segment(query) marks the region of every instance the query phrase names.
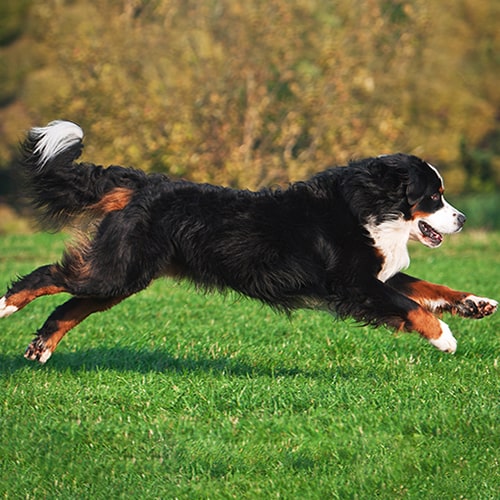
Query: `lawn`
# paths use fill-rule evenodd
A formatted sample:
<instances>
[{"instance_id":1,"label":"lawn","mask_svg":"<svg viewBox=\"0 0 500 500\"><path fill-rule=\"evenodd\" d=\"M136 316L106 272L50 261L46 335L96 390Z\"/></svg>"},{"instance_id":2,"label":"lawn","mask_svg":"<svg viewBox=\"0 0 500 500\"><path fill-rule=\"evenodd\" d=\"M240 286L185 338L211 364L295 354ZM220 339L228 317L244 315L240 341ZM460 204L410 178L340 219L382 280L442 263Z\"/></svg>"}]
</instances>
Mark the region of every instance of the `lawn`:
<instances>
[{"instance_id":1,"label":"lawn","mask_svg":"<svg viewBox=\"0 0 500 500\"><path fill-rule=\"evenodd\" d=\"M0 498L192 498L284 498L291 499L360 498L497 499L500 488L500 336L500 314L478 321L447 317L459 343L456 355L443 354L413 334L395 334L383 328L377 330L347 322L336 322L323 312L299 311L289 318L249 300L232 295L201 295L188 286L161 279L148 289L107 312L93 316L67 335L45 367L26 361L22 355L33 334L62 297L45 297L1 322L0 377ZM410 274L500 299L500 233L465 233L447 238L443 247L434 251L412 244ZM43 234L34 236L0 236L0 278L4 286L18 274L28 273L34 266L57 259L63 246L63 237Z\"/></svg>"}]
</instances>

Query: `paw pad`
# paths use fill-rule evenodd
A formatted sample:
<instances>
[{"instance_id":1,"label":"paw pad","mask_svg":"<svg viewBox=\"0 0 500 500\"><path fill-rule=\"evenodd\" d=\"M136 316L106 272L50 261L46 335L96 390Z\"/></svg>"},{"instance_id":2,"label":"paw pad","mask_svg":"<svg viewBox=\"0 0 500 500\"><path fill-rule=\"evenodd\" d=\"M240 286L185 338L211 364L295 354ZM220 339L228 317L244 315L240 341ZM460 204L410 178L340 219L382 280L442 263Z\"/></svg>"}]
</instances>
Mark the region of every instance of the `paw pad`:
<instances>
[{"instance_id":1,"label":"paw pad","mask_svg":"<svg viewBox=\"0 0 500 500\"><path fill-rule=\"evenodd\" d=\"M487 298L470 295L471 296L466 297L463 302L459 308L459 312L464 316L478 319L493 314L497 310L498 302L494 300Z\"/></svg>"}]
</instances>

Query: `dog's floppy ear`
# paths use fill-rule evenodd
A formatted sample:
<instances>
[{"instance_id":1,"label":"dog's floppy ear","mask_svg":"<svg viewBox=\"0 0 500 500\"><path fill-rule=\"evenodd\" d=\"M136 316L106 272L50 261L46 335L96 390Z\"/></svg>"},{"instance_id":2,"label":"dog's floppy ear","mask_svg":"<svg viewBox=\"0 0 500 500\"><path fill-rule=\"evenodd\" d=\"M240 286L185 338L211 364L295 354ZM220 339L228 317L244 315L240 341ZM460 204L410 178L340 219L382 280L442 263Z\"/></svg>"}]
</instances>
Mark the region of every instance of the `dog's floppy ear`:
<instances>
[{"instance_id":1,"label":"dog's floppy ear","mask_svg":"<svg viewBox=\"0 0 500 500\"><path fill-rule=\"evenodd\" d=\"M342 183L345 198L353 215L361 221L365 221L369 218L377 217L377 223L382 221L386 217L393 217L408 208L401 206L402 200L406 201L406 188L408 181L408 171L404 155L386 155L373 158L368 158L357 163L350 163L354 167L347 171Z\"/></svg>"},{"instance_id":2,"label":"dog's floppy ear","mask_svg":"<svg viewBox=\"0 0 500 500\"><path fill-rule=\"evenodd\" d=\"M418 168L409 169L409 175L408 182L406 190L406 195L409 205L412 206L414 205L421 199L425 192L426 184L423 177L420 172Z\"/></svg>"},{"instance_id":3,"label":"dog's floppy ear","mask_svg":"<svg viewBox=\"0 0 500 500\"><path fill-rule=\"evenodd\" d=\"M379 179L381 189L387 194L396 192L398 196L403 195L410 190L410 185L414 184L412 171L408 160L408 156L403 154L384 155L374 158L372 162L369 166L370 171L374 177ZM414 182L417 182L416 177ZM411 191L414 190L412 186Z\"/></svg>"},{"instance_id":4,"label":"dog's floppy ear","mask_svg":"<svg viewBox=\"0 0 500 500\"><path fill-rule=\"evenodd\" d=\"M422 161L416 157L399 153L392 155L382 156L378 158L384 165L391 167L391 171L397 175L397 181L403 184L404 191L409 205L411 206L418 202L425 194L426 186L426 181L421 168Z\"/></svg>"}]
</instances>

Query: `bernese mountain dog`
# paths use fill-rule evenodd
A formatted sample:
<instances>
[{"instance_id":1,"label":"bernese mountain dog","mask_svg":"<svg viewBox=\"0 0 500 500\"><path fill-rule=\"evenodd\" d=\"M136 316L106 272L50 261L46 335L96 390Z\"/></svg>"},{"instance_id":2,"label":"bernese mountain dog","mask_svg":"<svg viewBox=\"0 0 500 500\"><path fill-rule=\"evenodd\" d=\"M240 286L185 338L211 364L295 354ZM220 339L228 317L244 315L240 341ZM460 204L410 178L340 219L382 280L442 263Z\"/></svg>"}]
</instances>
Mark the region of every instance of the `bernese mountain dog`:
<instances>
[{"instance_id":1,"label":"bernese mountain dog","mask_svg":"<svg viewBox=\"0 0 500 500\"><path fill-rule=\"evenodd\" d=\"M292 183L285 189L262 189L256 192L171 179L166 176L118 166L107 167L75 162L82 150L83 130L69 121L53 121L45 127L31 129L22 146L21 165L27 177L32 203L39 210L44 227L56 230L68 225L85 224L87 237L68 247L59 263L42 266L13 283L0 301L0 318L12 314L41 296L66 292L73 297L53 311L26 350L25 357L45 364L64 335L92 313L108 309L145 288L155 279L164 276L189 280L204 290L232 290L284 311L302 308L323 309L341 318L351 317L364 324L385 325L401 331L416 331L439 350L454 353L458 345L447 324L437 317L444 312L476 319L492 314L498 307L494 300L423 281L399 272L409 265L408 239L417 240L431 248L441 245L444 234L459 232L467 218L443 199L443 180L434 166L412 155L395 154L354 161L347 166L330 168L305 181Z\"/></svg>"}]
</instances>

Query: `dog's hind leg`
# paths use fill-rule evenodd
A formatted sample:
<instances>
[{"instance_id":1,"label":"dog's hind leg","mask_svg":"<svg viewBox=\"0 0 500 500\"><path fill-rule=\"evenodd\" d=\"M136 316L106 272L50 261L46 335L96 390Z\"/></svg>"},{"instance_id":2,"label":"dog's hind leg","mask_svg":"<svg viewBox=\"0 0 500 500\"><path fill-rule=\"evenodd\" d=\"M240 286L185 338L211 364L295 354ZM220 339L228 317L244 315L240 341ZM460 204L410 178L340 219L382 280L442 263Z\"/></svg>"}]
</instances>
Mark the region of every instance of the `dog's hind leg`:
<instances>
[{"instance_id":1,"label":"dog's hind leg","mask_svg":"<svg viewBox=\"0 0 500 500\"><path fill-rule=\"evenodd\" d=\"M41 296L55 294L67 291L60 277L57 265L47 265L39 268L17 281L10 287L5 296L0 299L0 318L8 316L21 309L35 299Z\"/></svg>"},{"instance_id":2,"label":"dog's hind leg","mask_svg":"<svg viewBox=\"0 0 500 500\"><path fill-rule=\"evenodd\" d=\"M122 301L125 297L103 298L82 298L74 297L62 305L55 309L37 333L37 335L29 345L25 353L25 358L38 361L43 364L48 360L65 334L93 313L107 310Z\"/></svg>"}]
</instances>

